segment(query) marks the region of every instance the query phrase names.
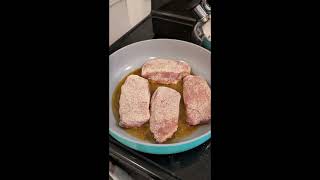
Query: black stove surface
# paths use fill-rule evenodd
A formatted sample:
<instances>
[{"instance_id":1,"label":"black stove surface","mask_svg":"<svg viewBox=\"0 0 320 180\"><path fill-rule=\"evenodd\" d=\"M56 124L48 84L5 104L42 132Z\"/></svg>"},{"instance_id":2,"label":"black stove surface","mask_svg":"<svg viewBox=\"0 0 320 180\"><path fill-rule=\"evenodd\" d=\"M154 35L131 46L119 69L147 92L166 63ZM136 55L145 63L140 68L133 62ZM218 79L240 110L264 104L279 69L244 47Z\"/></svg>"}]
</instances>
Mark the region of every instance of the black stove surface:
<instances>
[{"instance_id":1,"label":"black stove surface","mask_svg":"<svg viewBox=\"0 0 320 180\"><path fill-rule=\"evenodd\" d=\"M152 13L141 22L123 36L109 47L109 55L115 51L123 47L136 42L151 39L165 38L182 40L186 41L191 42L191 36L193 28L196 23L196 19L192 15L184 16L177 14L173 14L167 11L157 10L152 10Z\"/></svg>"},{"instance_id":2,"label":"black stove surface","mask_svg":"<svg viewBox=\"0 0 320 180\"><path fill-rule=\"evenodd\" d=\"M147 174L152 179L180 179L187 180L196 179L200 180L211 179L211 140L209 140L203 144L189 151L171 155L155 155L143 153L131 149L121 144L109 135L109 156L114 159L118 159L120 162L124 162ZM151 15L149 16L143 21L117 41L109 48L109 55L121 48L129 44L149 39L166 38L183 40L191 42L191 33L196 22L196 21L191 15L189 16L176 15L161 11L152 11Z\"/></svg>"}]
</instances>

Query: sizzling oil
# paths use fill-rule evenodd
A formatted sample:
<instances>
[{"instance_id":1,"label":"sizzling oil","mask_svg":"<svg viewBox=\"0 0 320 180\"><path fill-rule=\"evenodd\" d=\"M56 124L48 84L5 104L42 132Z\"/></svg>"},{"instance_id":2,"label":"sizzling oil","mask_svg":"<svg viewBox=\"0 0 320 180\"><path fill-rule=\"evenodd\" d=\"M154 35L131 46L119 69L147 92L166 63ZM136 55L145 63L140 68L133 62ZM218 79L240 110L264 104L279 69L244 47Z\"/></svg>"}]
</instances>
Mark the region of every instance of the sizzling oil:
<instances>
[{"instance_id":1,"label":"sizzling oil","mask_svg":"<svg viewBox=\"0 0 320 180\"><path fill-rule=\"evenodd\" d=\"M173 136L173 137L166 141L165 143L174 143L179 142L179 140L189 135L198 128L196 127L198 126L189 126L186 121L186 111L185 106L183 102L182 89L183 91L182 81L180 81L176 84L166 85L153 82L149 81L149 86L151 94L152 97L152 95L156 89L160 86L165 86L174 89L180 93L181 95L179 114L178 129ZM138 69L130 73L119 82L113 94L112 99L112 108L115 118L118 122L120 121L119 108L119 102L121 91L121 87L124 83L127 77L128 76L133 74L141 76L141 68ZM125 129L126 132L135 137L144 141L155 143L156 143L151 132L149 128L149 123L150 122L146 123L142 126L138 128L133 128Z\"/></svg>"}]
</instances>

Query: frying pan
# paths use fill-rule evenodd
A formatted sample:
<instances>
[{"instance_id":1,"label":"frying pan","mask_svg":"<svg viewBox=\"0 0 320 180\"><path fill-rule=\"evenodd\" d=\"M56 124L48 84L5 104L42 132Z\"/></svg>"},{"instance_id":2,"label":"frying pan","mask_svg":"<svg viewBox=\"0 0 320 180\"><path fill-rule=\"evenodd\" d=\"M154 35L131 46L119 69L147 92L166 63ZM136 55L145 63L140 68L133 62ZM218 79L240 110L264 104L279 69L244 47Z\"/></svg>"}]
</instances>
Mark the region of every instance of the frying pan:
<instances>
[{"instance_id":1,"label":"frying pan","mask_svg":"<svg viewBox=\"0 0 320 180\"><path fill-rule=\"evenodd\" d=\"M121 143L135 150L152 154L172 154L186 151L198 146L211 138L211 123L202 125L190 135L180 140L179 142L170 144L154 144L150 142L143 141L137 138L132 136L120 127L118 126L112 111L112 95L117 85L121 79L134 70L141 67L148 59L157 58L162 58L182 60L188 63L191 66L193 74L203 76L211 86L211 52L195 44L183 41L170 39L153 39L151 40L141 41L127 46L115 52L109 56L109 130L109 134Z\"/></svg>"}]
</instances>

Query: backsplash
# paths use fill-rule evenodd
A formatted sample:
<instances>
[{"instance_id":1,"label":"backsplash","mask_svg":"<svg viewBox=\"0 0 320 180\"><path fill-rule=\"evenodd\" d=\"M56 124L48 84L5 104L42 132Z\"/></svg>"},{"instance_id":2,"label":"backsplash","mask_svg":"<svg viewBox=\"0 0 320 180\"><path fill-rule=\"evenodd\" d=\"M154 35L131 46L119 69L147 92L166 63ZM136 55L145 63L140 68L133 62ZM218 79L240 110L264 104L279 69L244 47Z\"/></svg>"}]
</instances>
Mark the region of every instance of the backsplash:
<instances>
[{"instance_id":1,"label":"backsplash","mask_svg":"<svg viewBox=\"0 0 320 180\"><path fill-rule=\"evenodd\" d=\"M109 46L112 44L121 37L132 28L151 13L151 0L109 0Z\"/></svg>"}]
</instances>

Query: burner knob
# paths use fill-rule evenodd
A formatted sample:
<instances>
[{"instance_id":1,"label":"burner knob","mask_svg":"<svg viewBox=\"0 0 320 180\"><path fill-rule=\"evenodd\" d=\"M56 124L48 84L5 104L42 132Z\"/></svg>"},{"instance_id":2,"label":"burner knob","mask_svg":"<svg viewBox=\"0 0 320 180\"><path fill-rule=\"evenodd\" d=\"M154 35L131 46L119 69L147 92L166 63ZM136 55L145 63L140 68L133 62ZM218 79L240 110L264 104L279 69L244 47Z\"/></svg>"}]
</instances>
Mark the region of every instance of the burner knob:
<instances>
[{"instance_id":1,"label":"burner knob","mask_svg":"<svg viewBox=\"0 0 320 180\"><path fill-rule=\"evenodd\" d=\"M201 2L203 8L207 11L208 14L211 14L211 8L207 1L208 0L202 0L202 4Z\"/></svg>"},{"instance_id":2,"label":"burner knob","mask_svg":"<svg viewBox=\"0 0 320 180\"><path fill-rule=\"evenodd\" d=\"M200 21L204 23L204 22L208 21L209 17L209 15L207 13L200 4L196 6L193 10L198 17L199 17Z\"/></svg>"}]
</instances>

